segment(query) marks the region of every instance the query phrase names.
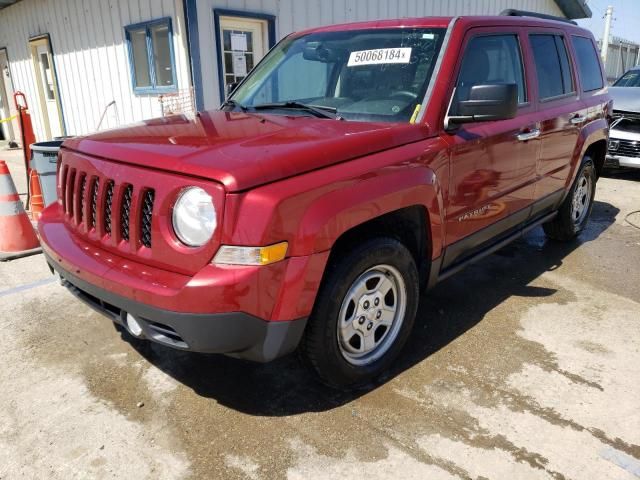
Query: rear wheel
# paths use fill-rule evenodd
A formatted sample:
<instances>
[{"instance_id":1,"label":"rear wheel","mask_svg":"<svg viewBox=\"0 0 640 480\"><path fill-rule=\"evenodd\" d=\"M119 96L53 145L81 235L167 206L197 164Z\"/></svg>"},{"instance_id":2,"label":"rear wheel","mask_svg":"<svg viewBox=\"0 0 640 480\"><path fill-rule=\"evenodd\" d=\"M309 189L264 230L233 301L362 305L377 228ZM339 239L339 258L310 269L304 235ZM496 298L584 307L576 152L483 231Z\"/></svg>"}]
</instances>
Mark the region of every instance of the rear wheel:
<instances>
[{"instance_id":1,"label":"rear wheel","mask_svg":"<svg viewBox=\"0 0 640 480\"><path fill-rule=\"evenodd\" d=\"M329 266L306 331L302 346L303 353L322 380L331 386L342 387L364 383L372 380L389 367L404 345L412 328L417 310L419 290L417 269L412 255L402 243L392 238L380 238L370 240L333 260Z\"/></svg>"},{"instance_id":2,"label":"rear wheel","mask_svg":"<svg viewBox=\"0 0 640 480\"><path fill-rule=\"evenodd\" d=\"M593 161L589 157L585 157L571 189L560 208L556 217L551 221L542 225L547 236L553 239L561 241L567 241L576 237L586 226L592 209L596 185L596 173Z\"/></svg>"}]
</instances>

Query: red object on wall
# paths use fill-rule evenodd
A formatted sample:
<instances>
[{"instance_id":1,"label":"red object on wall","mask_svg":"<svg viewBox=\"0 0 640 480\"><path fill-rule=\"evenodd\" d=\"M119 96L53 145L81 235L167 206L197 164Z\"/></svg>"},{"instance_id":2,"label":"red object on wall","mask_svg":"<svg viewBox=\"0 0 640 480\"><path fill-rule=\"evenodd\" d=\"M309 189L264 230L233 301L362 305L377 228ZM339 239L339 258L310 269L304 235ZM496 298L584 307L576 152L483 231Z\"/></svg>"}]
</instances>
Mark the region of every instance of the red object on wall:
<instances>
[{"instance_id":1,"label":"red object on wall","mask_svg":"<svg viewBox=\"0 0 640 480\"><path fill-rule=\"evenodd\" d=\"M31 154L31 146L36 140L25 94L19 91L14 93L14 100L15 106L18 112L24 156L28 187L27 208L31 212L32 218L39 219L44 206L39 176L36 171L32 169L30 164Z\"/></svg>"}]
</instances>

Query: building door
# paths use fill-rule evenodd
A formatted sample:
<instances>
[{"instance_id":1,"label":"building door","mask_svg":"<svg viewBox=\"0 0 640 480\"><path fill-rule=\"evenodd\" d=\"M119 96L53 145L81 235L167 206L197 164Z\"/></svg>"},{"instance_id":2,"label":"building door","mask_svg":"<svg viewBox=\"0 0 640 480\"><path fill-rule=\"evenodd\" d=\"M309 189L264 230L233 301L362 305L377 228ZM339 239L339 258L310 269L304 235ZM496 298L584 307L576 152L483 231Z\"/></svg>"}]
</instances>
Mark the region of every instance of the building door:
<instances>
[{"instance_id":1,"label":"building door","mask_svg":"<svg viewBox=\"0 0 640 480\"><path fill-rule=\"evenodd\" d=\"M49 139L62 136L64 133L56 76L48 36L30 41L31 53L34 65L37 86L40 103L45 135Z\"/></svg>"},{"instance_id":2,"label":"building door","mask_svg":"<svg viewBox=\"0 0 640 480\"><path fill-rule=\"evenodd\" d=\"M13 89L11 75L8 61L8 57L6 49L0 49L0 139L15 141L15 135L17 132L17 120L7 120L17 113L13 104Z\"/></svg>"},{"instance_id":3,"label":"building door","mask_svg":"<svg viewBox=\"0 0 640 480\"><path fill-rule=\"evenodd\" d=\"M229 84L241 81L266 53L268 49L268 25L267 20L247 18L221 16L220 21L220 36L219 43L221 47L224 92Z\"/></svg>"}]
</instances>

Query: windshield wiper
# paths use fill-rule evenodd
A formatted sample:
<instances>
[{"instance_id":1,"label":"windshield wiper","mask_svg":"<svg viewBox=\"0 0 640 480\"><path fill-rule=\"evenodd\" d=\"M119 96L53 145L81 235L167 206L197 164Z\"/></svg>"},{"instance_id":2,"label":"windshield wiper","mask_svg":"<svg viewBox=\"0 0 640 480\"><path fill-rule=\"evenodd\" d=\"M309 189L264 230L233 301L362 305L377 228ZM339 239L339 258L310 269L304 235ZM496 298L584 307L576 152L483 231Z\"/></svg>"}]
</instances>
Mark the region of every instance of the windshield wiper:
<instances>
[{"instance_id":1,"label":"windshield wiper","mask_svg":"<svg viewBox=\"0 0 640 480\"><path fill-rule=\"evenodd\" d=\"M243 111L247 111L248 107L234 100L230 99L229 99L222 103L221 108L229 107L238 108Z\"/></svg>"},{"instance_id":2,"label":"windshield wiper","mask_svg":"<svg viewBox=\"0 0 640 480\"><path fill-rule=\"evenodd\" d=\"M332 107L311 105L296 101L285 101L287 102L275 103L265 103L252 106L251 108L256 110L269 109L294 109L303 110L308 112L319 118L326 118L343 120L344 119L337 114L337 109Z\"/></svg>"}]
</instances>

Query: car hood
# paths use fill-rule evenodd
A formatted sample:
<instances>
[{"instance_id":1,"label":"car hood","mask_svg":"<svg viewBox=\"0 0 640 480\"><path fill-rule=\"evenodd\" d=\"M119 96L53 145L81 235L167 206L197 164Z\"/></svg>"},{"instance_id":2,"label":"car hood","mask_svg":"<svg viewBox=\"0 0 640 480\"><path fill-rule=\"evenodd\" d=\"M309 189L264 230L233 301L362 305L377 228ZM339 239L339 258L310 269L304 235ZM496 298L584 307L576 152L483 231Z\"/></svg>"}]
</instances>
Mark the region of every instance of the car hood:
<instances>
[{"instance_id":1,"label":"car hood","mask_svg":"<svg viewBox=\"0 0 640 480\"><path fill-rule=\"evenodd\" d=\"M609 92L613 101L613 110L620 110L628 112L640 113L640 87L609 87Z\"/></svg>"},{"instance_id":2,"label":"car hood","mask_svg":"<svg viewBox=\"0 0 640 480\"><path fill-rule=\"evenodd\" d=\"M403 124L354 122L298 116L269 115L235 112L211 111L200 113L194 118L183 116L173 116L141 122L127 127L69 139L64 142L63 148L106 159L215 180L225 185L227 191L239 191L303 173L361 156L419 140L427 137L427 126Z\"/></svg>"}]
</instances>

